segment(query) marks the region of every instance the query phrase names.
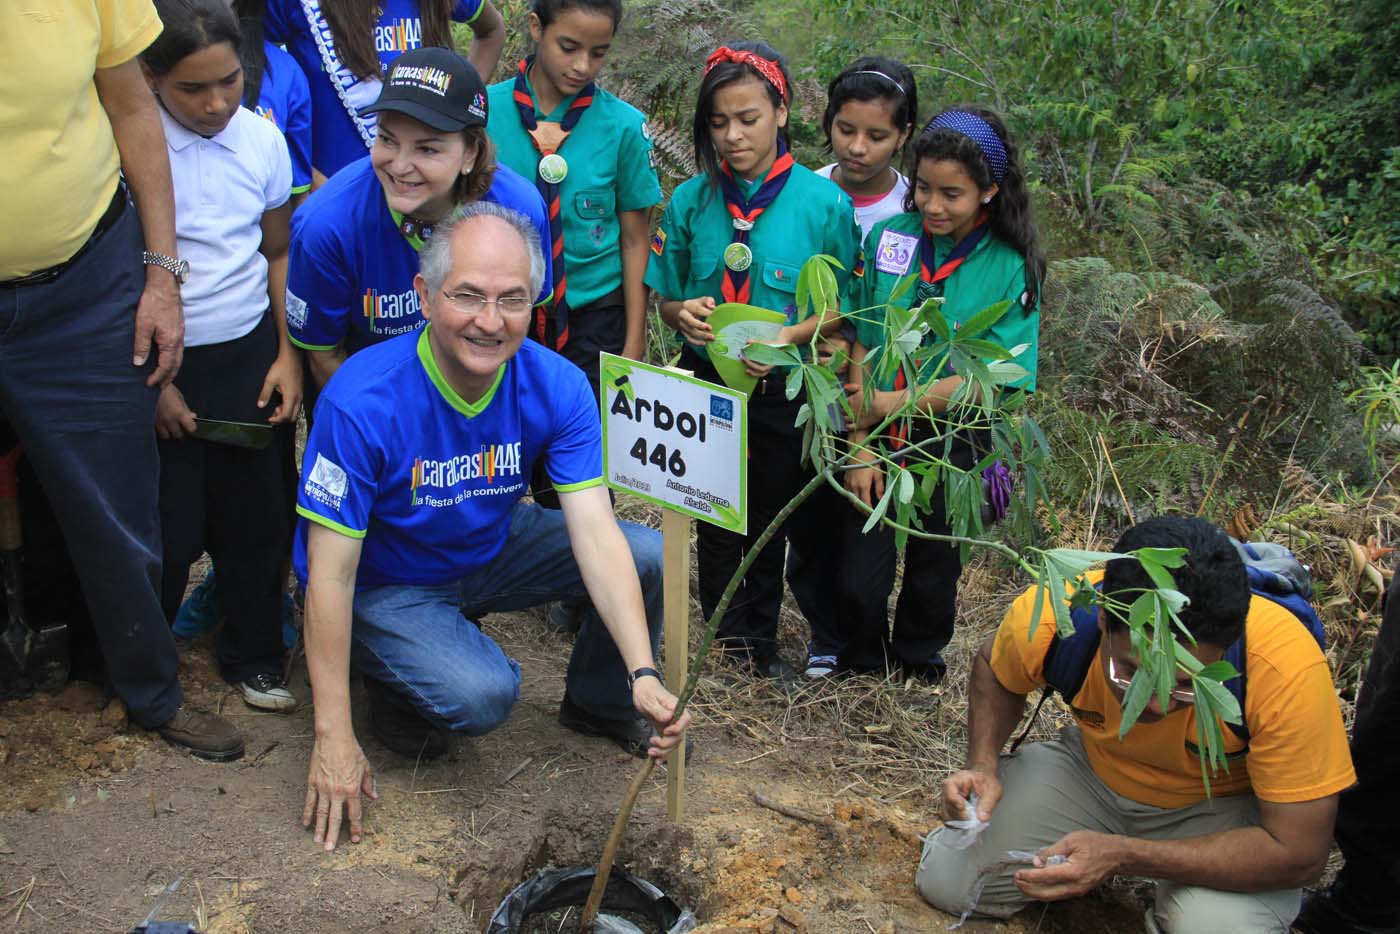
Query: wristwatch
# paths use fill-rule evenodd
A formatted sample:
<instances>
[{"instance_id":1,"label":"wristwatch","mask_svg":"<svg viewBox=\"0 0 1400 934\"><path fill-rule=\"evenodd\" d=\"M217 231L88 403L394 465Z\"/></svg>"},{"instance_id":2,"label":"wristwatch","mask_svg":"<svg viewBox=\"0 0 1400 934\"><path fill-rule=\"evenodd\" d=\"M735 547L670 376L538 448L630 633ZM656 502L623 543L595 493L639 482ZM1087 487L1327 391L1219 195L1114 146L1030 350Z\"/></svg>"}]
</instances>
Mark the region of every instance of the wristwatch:
<instances>
[{"instance_id":1,"label":"wristwatch","mask_svg":"<svg viewBox=\"0 0 1400 934\"><path fill-rule=\"evenodd\" d=\"M649 676L654 677L660 682L664 682L661 672L653 668L647 667L642 667L633 671L628 674L628 684L629 690L633 687L638 679Z\"/></svg>"},{"instance_id":2,"label":"wristwatch","mask_svg":"<svg viewBox=\"0 0 1400 934\"><path fill-rule=\"evenodd\" d=\"M185 284L188 278L190 266L188 261L175 258L161 253L149 251L143 251L142 258L145 265L149 266L154 265L166 270L172 274L180 285Z\"/></svg>"}]
</instances>

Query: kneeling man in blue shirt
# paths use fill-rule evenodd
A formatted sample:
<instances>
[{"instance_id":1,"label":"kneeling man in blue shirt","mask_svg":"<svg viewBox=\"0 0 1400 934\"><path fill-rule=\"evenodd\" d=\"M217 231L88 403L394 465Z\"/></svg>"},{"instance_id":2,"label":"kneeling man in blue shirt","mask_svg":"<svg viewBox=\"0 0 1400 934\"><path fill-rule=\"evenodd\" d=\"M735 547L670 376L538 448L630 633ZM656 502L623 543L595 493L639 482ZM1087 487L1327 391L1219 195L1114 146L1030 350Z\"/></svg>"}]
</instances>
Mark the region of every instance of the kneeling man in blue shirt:
<instances>
[{"instance_id":1,"label":"kneeling man in blue shirt","mask_svg":"<svg viewBox=\"0 0 1400 934\"><path fill-rule=\"evenodd\" d=\"M361 794L375 797L370 770L352 727L349 697L351 661L369 691L371 731L389 748L415 757L442 754L445 730L479 736L502 724L519 697L520 669L472 620L487 612L516 610L561 599L588 597L592 605L571 655L559 720L576 731L609 737L637 755L665 756L680 742L690 714L672 722L676 698L662 686L653 661L662 608L661 537L653 530L616 520L603 479L598 403L581 371L556 353L524 339L545 271L539 236L529 220L508 208L477 201L434 229L415 281L427 327L363 350L348 360L324 389L305 451L294 561L307 590L305 634L315 713L315 733L303 821L330 850L335 845L344 807L352 842L360 839ZM535 463L542 460L560 495L559 512L521 502Z\"/></svg>"}]
</instances>

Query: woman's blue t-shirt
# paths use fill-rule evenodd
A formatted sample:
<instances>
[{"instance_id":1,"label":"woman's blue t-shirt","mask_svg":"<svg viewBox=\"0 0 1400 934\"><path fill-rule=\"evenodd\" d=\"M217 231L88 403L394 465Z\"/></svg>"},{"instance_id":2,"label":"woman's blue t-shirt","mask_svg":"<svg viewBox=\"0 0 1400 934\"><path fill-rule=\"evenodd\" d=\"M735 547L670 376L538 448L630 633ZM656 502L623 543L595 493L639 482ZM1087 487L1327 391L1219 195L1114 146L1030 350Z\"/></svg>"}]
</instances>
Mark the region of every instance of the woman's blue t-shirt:
<instances>
[{"instance_id":1,"label":"woman's blue t-shirt","mask_svg":"<svg viewBox=\"0 0 1400 934\"><path fill-rule=\"evenodd\" d=\"M348 353L419 328L423 321L419 299L412 283L420 265L416 249L400 231L385 200L383 189L366 155L314 192L293 216L286 299L289 332L292 342L306 350L329 350L343 343ZM509 207L529 217L540 234L542 245L550 242L547 211L537 189L507 167L498 164L491 187L481 199ZM549 250L544 250L545 276L538 302L544 302L552 291Z\"/></svg>"}]
</instances>

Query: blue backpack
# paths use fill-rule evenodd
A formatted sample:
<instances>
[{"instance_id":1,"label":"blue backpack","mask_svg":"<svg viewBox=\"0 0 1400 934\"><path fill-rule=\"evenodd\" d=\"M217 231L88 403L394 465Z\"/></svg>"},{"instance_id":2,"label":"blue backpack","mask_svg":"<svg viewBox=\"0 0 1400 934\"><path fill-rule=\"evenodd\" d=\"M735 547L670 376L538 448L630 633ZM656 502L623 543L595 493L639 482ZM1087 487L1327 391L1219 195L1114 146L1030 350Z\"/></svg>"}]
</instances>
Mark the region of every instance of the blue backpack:
<instances>
[{"instance_id":1,"label":"blue backpack","mask_svg":"<svg viewBox=\"0 0 1400 934\"><path fill-rule=\"evenodd\" d=\"M1325 651L1325 634L1322 622L1309 600L1312 590L1308 569L1284 546L1262 542L1244 543L1231 539L1245 564L1251 591L1288 609ZM1085 608L1070 612L1075 632L1069 637L1054 636L1045 657L1044 670L1047 686L1040 702L1056 690L1068 703L1079 692L1098 648L1101 636L1097 623L1097 609ZM1247 683L1245 638L1244 634L1226 650L1224 657L1241 674L1224 683L1244 712ZM1237 724L1225 723L1247 745L1250 732L1244 722Z\"/></svg>"}]
</instances>

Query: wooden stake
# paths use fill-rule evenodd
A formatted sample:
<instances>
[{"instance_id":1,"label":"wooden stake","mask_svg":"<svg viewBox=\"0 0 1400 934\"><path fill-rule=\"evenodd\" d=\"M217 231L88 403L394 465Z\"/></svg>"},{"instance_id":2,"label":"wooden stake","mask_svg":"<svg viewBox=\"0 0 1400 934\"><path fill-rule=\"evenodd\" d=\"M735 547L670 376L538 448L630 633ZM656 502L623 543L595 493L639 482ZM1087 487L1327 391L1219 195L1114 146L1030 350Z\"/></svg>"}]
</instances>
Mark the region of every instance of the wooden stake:
<instances>
[{"instance_id":1,"label":"wooden stake","mask_svg":"<svg viewBox=\"0 0 1400 934\"><path fill-rule=\"evenodd\" d=\"M693 521L688 515L665 508L662 512L661 529L663 533L665 674L667 684L678 687L684 683L689 662L690 564L690 540ZM682 823L684 811L685 751L683 742L669 757L667 765L667 818L673 822Z\"/></svg>"}]
</instances>

